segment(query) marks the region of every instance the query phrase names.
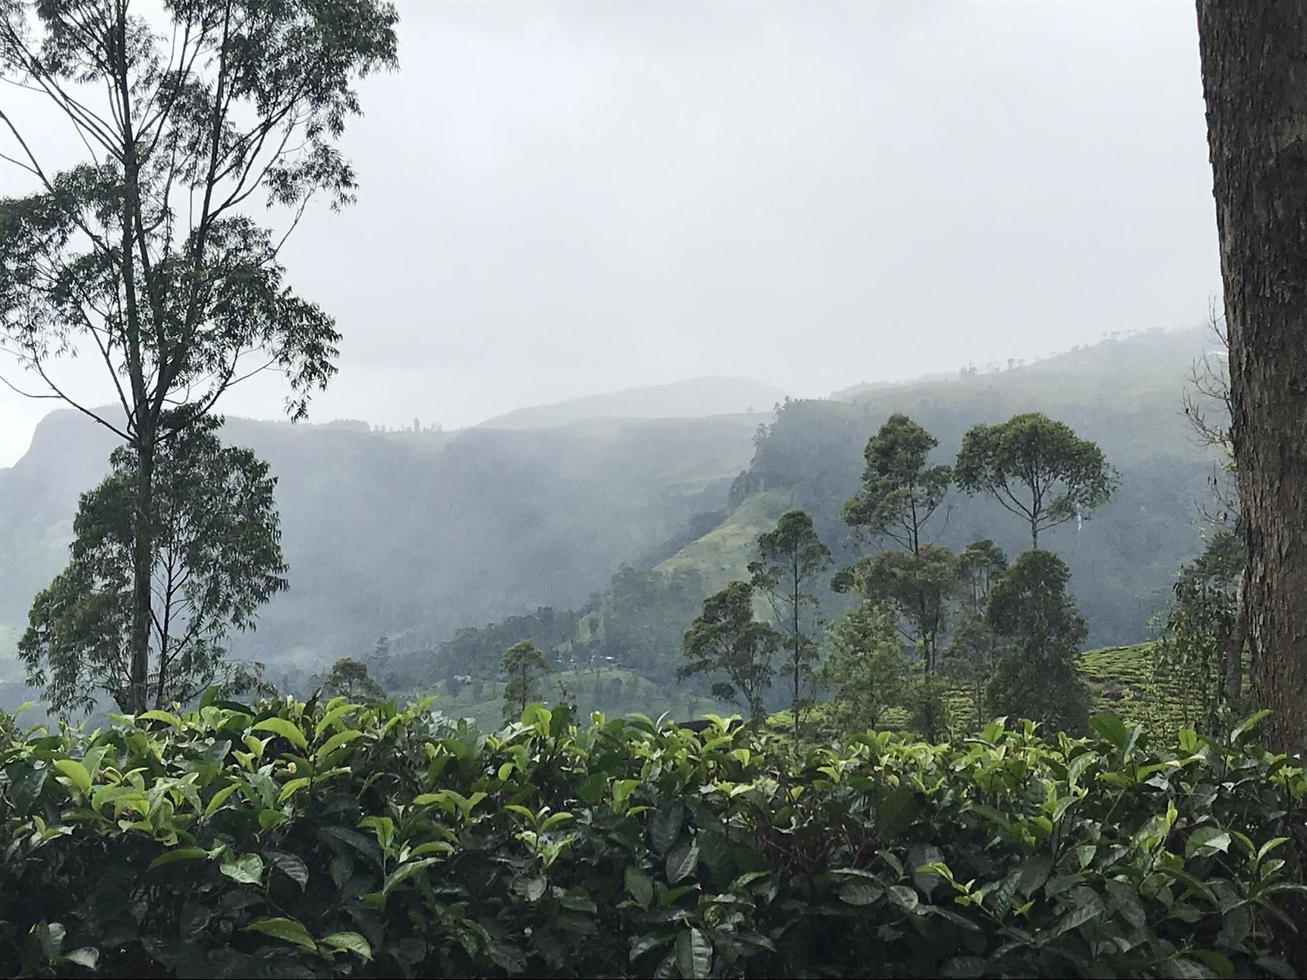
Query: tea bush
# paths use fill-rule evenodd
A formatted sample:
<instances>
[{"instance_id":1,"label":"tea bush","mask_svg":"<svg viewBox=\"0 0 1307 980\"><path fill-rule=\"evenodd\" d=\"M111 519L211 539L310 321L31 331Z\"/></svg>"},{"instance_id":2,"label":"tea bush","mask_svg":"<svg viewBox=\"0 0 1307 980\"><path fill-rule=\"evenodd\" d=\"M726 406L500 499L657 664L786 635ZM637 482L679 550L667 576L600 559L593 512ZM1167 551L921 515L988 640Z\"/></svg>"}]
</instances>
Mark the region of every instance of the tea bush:
<instances>
[{"instance_id":1,"label":"tea bush","mask_svg":"<svg viewBox=\"0 0 1307 980\"><path fill-rule=\"evenodd\" d=\"M1247 727L1220 743L1183 730L1174 749L1160 749L1111 714L1095 717L1093 739L1041 738L1032 726L995 723L964 743L938 746L874 730L796 757L782 744L716 725L702 735L635 717L575 723L567 711L530 706L518 723L495 735L441 720L423 706L364 705L330 702L209 703L186 713L151 711L95 732L0 729L0 971L19 974L167 976L1171 976L1292 975L1306 784L1302 770L1252 744Z\"/></svg>"}]
</instances>

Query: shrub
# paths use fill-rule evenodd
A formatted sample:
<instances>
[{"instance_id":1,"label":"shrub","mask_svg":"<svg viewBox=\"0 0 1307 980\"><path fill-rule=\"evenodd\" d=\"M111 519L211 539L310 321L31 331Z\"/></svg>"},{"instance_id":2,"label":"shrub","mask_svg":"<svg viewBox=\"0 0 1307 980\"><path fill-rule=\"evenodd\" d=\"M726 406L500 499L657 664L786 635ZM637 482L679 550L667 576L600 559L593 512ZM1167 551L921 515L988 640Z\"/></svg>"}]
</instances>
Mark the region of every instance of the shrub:
<instances>
[{"instance_id":1,"label":"shrub","mask_svg":"<svg viewBox=\"0 0 1307 980\"><path fill-rule=\"evenodd\" d=\"M701 734L635 717L574 724L568 711L529 706L519 722L491 736L434 717L423 706L355 705L338 698L325 702L210 703L187 713L152 711L92 733L36 730L0 743L0 960L12 972L152 976L669 976L1292 975L1283 960L1297 943L1292 918L1305 781L1303 771L1251 744L1245 727L1219 743L1182 730L1176 749L1160 750L1112 715L1097 716L1093 738L1040 737L1033 724L994 724L960 745L932 745L887 732L868 732L795 758L783 744L717 723Z\"/></svg>"}]
</instances>

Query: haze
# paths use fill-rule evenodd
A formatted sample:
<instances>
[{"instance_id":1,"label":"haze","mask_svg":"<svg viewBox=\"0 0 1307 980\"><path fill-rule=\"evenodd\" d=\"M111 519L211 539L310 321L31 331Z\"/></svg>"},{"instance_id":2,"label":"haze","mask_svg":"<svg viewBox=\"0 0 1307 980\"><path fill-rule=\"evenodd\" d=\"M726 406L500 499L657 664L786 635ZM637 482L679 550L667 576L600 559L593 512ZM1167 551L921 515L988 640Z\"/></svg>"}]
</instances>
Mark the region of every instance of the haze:
<instances>
[{"instance_id":1,"label":"haze","mask_svg":"<svg viewBox=\"0 0 1307 980\"><path fill-rule=\"evenodd\" d=\"M1193 325L1220 283L1192 3L441 3L400 0L401 71L361 87L365 118L355 121L344 144L359 173L360 201L342 214L310 212L285 256L298 290L335 313L345 337L339 375L313 408L314 421L350 416L384 424L467 425L519 406L708 374L757 377L798 394L820 394L860 380L891 379L1062 350L1112 331ZM36 421L56 403L26 399L0 389L0 466L23 454ZM276 418L282 395L274 379L261 379L223 400L226 413ZM90 402L107 400L108 392L88 362L63 375ZM18 172L0 162L0 194L24 191ZM0 373L21 385L22 374L4 362Z\"/></svg>"}]
</instances>

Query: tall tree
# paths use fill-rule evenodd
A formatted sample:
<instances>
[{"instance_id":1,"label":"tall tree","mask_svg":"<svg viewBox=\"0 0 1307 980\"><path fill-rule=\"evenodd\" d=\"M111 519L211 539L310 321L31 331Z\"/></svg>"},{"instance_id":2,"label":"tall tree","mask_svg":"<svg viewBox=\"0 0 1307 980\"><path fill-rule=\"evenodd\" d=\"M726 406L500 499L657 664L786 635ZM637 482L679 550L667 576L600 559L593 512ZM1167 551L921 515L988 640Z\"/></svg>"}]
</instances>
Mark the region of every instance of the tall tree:
<instances>
[{"instance_id":1,"label":"tall tree","mask_svg":"<svg viewBox=\"0 0 1307 980\"><path fill-rule=\"evenodd\" d=\"M902 555L887 551L862 559L836 577L833 587L840 592L855 584L864 597L874 602L889 602L900 611L901 620L911 625L903 633L920 647L924 673L935 669L939 636L956 572L955 556L941 545L922 542L925 525L943 503L954 474L947 465L930 465L928 456L939 443L929 432L903 413L892 414L866 444L863 489L843 504L844 521L869 536L889 538L907 553Z\"/></svg>"},{"instance_id":2,"label":"tall tree","mask_svg":"<svg viewBox=\"0 0 1307 980\"><path fill-rule=\"evenodd\" d=\"M1303 407L1303 380L1307 373L1307 184L1303 178L1307 148L1299 134L1307 130L1307 9L1294 0L1241 3L1236 0L1201 0L1197 3L1200 51L1228 333L1233 440L1246 553L1245 595L1255 697L1261 705L1272 710L1265 729L1269 744L1278 751L1307 754L1307 554L1303 530L1307 525L1307 414Z\"/></svg>"},{"instance_id":3,"label":"tall tree","mask_svg":"<svg viewBox=\"0 0 1307 980\"><path fill-rule=\"evenodd\" d=\"M151 570L156 560L154 470L162 446L210 410L228 388L264 368L282 371L290 382L286 408L293 419L304 416L310 395L332 377L338 336L332 317L291 291L279 257L282 246L315 194L339 208L353 199L354 173L336 146L349 117L359 112L355 79L396 63L395 9L381 0L171 0L146 12L130 0L6 1L0 4L0 75L42 108L40 119L64 121L88 153L89 159L65 171L54 171L9 108L0 107L0 157L25 174L33 193L0 200L0 344L35 377L34 397L60 398L116 433L136 456L128 705L139 711L148 704ZM117 395L119 415L97 412L59 376L59 361L83 352L100 361ZM259 224L251 212L285 216L278 230Z\"/></svg>"},{"instance_id":4,"label":"tall tree","mask_svg":"<svg viewBox=\"0 0 1307 980\"><path fill-rule=\"evenodd\" d=\"M894 413L868 441L864 453L866 460L862 491L845 502L843 513L846 522L872 535L889 537L914 555L921 551L923 526L941 505L953 477L949 466L928 464L929 453L939 444L933 436L906 415Z\"/></svg>"},{"instance_id":5,"label":"tall tree","mask_svg":"<svg viewBox=\"0 0 1307 980\"><path fill-rule=\"evenodd\" d=\"M819 600L812 588L831 563L830 551L818 536L809 513L796 508L782 515L774 529L761 535L757 543L759 558L749 564L752 585L765 594L773 611L774 625L783 636L789 655L787 667L792 679L792 709L795 739L800 735L801 713L806 703L803 688L811 679L812 669L818 657L819 627L817 616Z\"/></svg>"},{"instance_id":6,"label":"tall tree","mask_svg":"<svg viewBox=\"0 0 1307 980\"><path fill-rule=\"evenodd\" d=\"M1090 696L1076 666L1076 657L1086 634L1086 625L1066 591L1071 572L1061 559L1049 551L1034 550L1022 553L994 584L988 596L986 619L991 630L1005 642L987 692L987 705L993 714L1027 717L1075 734L1087 729Z\"/></svg>"},{"instance_id":7,"label":"tall tree","mask_svg":"<svg viewBox=\"0 0 1307 980\"><path fill-rule=\"evenodd\" d=\"M995 425L980 424L971 428L964 436L954 471L958 485L969 494L988 493L1004 508L1024 519L1030 527L1032 548L1038 548L1039 532L1074 519L1087 518L1089 511L1108 501L1119 480L1097 444L1077 436L1069 426L1039 413L1025 413Z\"/></svg>"},{"instance_id":8,"label":"tall tree","mask_svg":"<svg viewBox=\"0 0 1307 980\"><path fill-rule=\"evenodd\" d=\"M231 630L253 629L257 608L287 586L274 495L275 482L266 465L247 450L221 446L216 434L221 420L211 416L195 422L161 445L153 473L154 521L149 534L156 547L150 570L151 593L147 701L155 707L188 700L225 673L226 640ZM137 710L132 663L123 653L130 648L133 604L134 510L140 457L121 446L111 456L112 472L98 487L82 496L75 520L70 564L35 599L19 649L30 681L55 710L92 709L101 693L109 694L123 712Z\"/></svg>"},{"instance_id":9,"label":"tall tree","mask_svg":"<svg viewBox=\"0 0 1307 980\"><path fill-rule=\"evenodd\" d=\"M503 692L503 712L505 723L521 716L529 704L539 698L537 679L539 675L550 672L552 668L542 652L531 641L519 641L508 648L502 656L501 665L508 677Z\"/></svg>"},{"instance_id":10,"label":"tall tree","mask_svg":"<svg viewBox=\"0 0 1307 980\"><path fill-rule=\"evenodd\" d=\"M734 581L704 600L703 609L684 634L683 647L684 662L677 671L679 679L701 674L723 674L727 680L712 684L713 695L728 702L743 699L753 724L758 724L765 715L764 697L771 685L774 671L772 656L782 637L768 624L755 620L753 613L753 589L749 582Z\"/></svg>"}]
</instances>

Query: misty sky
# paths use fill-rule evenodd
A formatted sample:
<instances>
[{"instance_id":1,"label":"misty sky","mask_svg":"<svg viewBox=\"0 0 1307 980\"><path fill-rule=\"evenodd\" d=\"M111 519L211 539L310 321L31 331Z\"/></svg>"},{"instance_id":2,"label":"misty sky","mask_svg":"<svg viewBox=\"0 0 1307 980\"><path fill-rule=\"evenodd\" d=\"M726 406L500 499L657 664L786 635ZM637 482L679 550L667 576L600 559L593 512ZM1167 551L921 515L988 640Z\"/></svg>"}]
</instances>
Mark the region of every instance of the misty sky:
<instances>
[{"instance_id":1,"label":"misty sky","mask_svg":"<svg viewBox=\"0 0 1307 980\"><path fill-rule=\"evenodd\" d=\"M297 290L335 314L345 338L338 377L312 410L316 422L347 416L383 423L465 425L521 405L707 374L750 375L807 396L851 384L1060 351L1112 331L1194 325L1220 286L1192 2L1060 2L947 4L859 2L524 2L400 0L400 71L362 85L364 111L344 141L361 182L358 204L341 214L311 213L284 254ZM22 455L36 421L54 406L0 391L0 466ZM221 403L227 413L275 417L282 401L279 385L262 380ZM66 375L92 403L109 392L88 366ZM20 192L18 175L0 160L0 194ZM0 373L23 381L8 361Z\"/></svg>"}]
</instances>

